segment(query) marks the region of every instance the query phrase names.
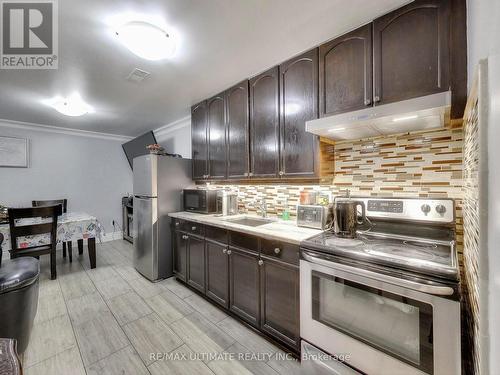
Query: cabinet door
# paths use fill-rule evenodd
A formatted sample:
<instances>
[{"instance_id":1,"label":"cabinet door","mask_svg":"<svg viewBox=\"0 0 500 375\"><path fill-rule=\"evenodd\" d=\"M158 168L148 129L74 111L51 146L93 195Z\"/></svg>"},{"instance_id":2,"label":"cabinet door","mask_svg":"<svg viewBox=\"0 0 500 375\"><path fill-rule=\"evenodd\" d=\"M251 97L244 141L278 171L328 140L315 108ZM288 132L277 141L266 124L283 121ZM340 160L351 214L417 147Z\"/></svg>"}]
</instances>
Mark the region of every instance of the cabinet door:
<instances>
[{"instance_id":1,"label":"cabinet door","mask_svg":"<svg viewBox=\"0 0 500 375\"><path fill-rule=\"evenodd\" d=\"M191 116L192 158L193 179L203 179L208 177L208 159L207 126L207 109L206 100L192 107Z\"/></svg>"},{"instance_id":2,"label":"cabinet door","mask_svg":"<svg viewBox=\"0 0 500 375\"><path fill-rule=\"evenodd\" d=\"M318 137L305 131L305 121L318 118L318 50L314 49L300 56L294 58L280 65L280 118L281 140L280 144L281 162L280 175L288 177L308 177L315 176L318 171L319 162L318 157Z\"/></svg>"},{"instance_id":3,"label":"cabinet door","mask_svg":"<svg viewBox=\"0 0 500 375\"><path fill-rule=\"evenodd\" d=\"M258 255L231 247L228 249L229 259L230 280L229 284L230 288L230 310L254 326L258 326L259 322L259 274Z\"/></svg>"},{"instance_id":4,"label":"cabinet door","mask_svg":"<svg viewBox=\"0 0 500 375\"><path fill-rule=\"evenodd\" d=\"M448 0L417 0L374 21L374 65L375 83L374 98L375 104L384 104L449 90L449 43L450 31L449 18L450 8Z\"/></svg>"},{"instance_id":5,"label":"cabinet door","mask_svg":"<svg viewBox=\"0 0 500 375\"><path fill-rule=\"evenodd\" d=\"M188 236L181 232L175 231L174 239L173 254L173 270L175 275L180 279L185 282L186 281L187 265L187 252Z\"/></svg>"},{"instance_id":6,"label":"cabinet door","mask_svg":"<svg viewBox=\"0 0 500 375\"><path fill-rule=\"evenodd\" d=\"M372 25L371 23L320 46L319 53L319 89L320 117L330 116L334 114L362 109L372 104L373 75L372 70Z\"/></svg>"},{"instance_id":7,"label":"cabinet door","mask_svg":"<svg viewBox=\"0 0 500 375\"><path fill-rule=\"evenodd\" d=\"M226 91L226 97L227 134L227 177L231 179L240 179L248 177L249 169L249 97L248 80L246 80Z\"/></svg>"},{"instance_id":8,"label":"cabinet door","mask_svg":"<svg viewBox=\"0 0 500 375\"><path fill-rule=\"evenodd\" d=\"M224 99L224 95L220 94L212 98L207 101L208 113L208 174L211 179L224 179L226 176L226 137L225 120Z\"/></svg>"},{"instance_id":9,"label":"cabinet door","mask_svg":"<svg viewBox=\"0 0 500 375\"><path fill-rule=\"evenodd\" d=\"M251 175L254 177L277 177L279 169L279 86L278 67L274 67L250 80L250 143Z\"/></svg>"},{"instance_id":10,"label":"cabinet door","mask_svg":"<svg viewBox=\"0 0 500 375\"><path fill-rule=\"evenodd\" d=\"M188 264L187 283L201 292L205 293L205 243L204 239L191 236L189 236L188 251Z\"/></svg>"},{"instance_id":11,"label":"cabinet door","mask_svg":"<svg viewBox=\"0 0 500 375\"><path fill-rule=\"evenodd\" d=\"M206 295L217 303L227 308L228 307L229 283L228 274L229 270L228 265L227 245L223 245L215 242L206 241Z\"/></svg>"},{"instance_id":12,"label":"cabinet door","mask_svg":"<svg viewBox=\"0 0 500 375\"><path fill-rule=\"evenodd\" d=\"M299 291L299 267L277 261L263 258L261 267L261 329L285 343L293 347L298 348L300 344Z\"/></svg>"}]
</instances>

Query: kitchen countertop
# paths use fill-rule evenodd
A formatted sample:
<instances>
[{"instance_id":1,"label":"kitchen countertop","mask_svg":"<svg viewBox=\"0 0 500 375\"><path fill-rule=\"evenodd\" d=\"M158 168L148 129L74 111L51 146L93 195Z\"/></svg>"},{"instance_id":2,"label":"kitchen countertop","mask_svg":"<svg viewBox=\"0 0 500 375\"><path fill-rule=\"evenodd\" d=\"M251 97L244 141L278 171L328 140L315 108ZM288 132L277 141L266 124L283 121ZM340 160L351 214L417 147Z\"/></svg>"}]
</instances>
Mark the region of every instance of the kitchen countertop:
<instances>
[{"instance_id":1,"label":"kitchen countertop","mask_svg":"<svg viewBox=\"0 0 500 375\"><path fill-rule=\"evenodd\" d=\"M266 239L278 240L294 244L299 244L304 240L322 232L321 230L299 227L296 226L296 221L286 221L273 218L266 218L274 221L273 222L255 227L232 223L231 220L247 217L261 219L261 216L249 215L235 215L222 217L222 216L211 215L188 212L177 212L175 213L170 213L169 216L175 218L190 221L239 232L245 233L262 237Z\"/></svg>"}]
</instances>

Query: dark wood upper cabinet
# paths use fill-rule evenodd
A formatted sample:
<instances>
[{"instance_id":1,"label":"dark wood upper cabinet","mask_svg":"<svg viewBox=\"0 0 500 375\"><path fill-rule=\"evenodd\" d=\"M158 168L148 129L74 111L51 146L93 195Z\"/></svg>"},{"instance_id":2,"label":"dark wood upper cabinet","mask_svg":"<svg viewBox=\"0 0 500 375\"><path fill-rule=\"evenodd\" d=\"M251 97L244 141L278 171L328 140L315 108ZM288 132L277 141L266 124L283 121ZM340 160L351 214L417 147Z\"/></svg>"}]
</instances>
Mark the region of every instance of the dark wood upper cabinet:
<instances>
[{"instance_id":1,"label":"dark wood upper cabinet","mask_svg":"<svg viewBox=\"0 0 500 375\"><path fill-rule=\"evenodd\" d=\"M192 236L187 236L189 237L188 244L188 262L187 283L196 289L203 293L205 292L205 239Z\"/></svg>"},{"instance_id":2,"label":"dark wood upper cabinet","mask_svg":"<svg viewBox=\"0 0 500 375\"><path fill-rule=\"evenodd\" d=\"M300 306L299 289L300 285L299 280L299 270L298 266L291 265L268 258L263 258L261 267L261 329L283 342L293 347L299 348L300 342L300 323L299 316Z\"/></svg>"},{"instance_id":3,"label":"dark wood upper cabinet","mask_svg":"<svg viewBox=\"0 0 500 375\"><path fill-rule=\"evenodd\" d=\"M192 161L193 179L203 179L208 177L208 160L207 127L207 102L204 101L192 107L191 114L191 126L192 148Z\"/></svg>"},{"instance_id":4,"label":"dark wood upper cabinet","mask_svg":"<svg viewBox=\"0 0 500 375\"><path fill-rule=\"evenodd\" d=\"M450 39L450 0L417 0L374 21L374 64L375 86L374 97L375 105L388 103L431 94L448 90L450 85L449 71L450 65L449 51Z\"/></svg>"},{"instance_id":5,"label":"dark wood upper cabinet","mask_svg":"<svg viewBox=\"0 0 500 375\"><path fill-rule=\"evenodd\" d=\"M229 309L234 313L252 325L258 326L260 317L259 306L260 291L259 288L259 274L258 255L251 252L238 249L230 246L228 251L229 257L229 274L230 302Z\"/></svg>"},{"instance_id":6,"label":"dark wood upper cabinet","mask_svg":"<svg viewBox=\"0 0 500 375\"><path fill-rule=\"evenodd\" d=\"M238 84L227 90L226 95L227 143L227 177L230 179L242 179L248 177L249 169L249 86L248 79Z\"/></svg>"},{"instance_id":7,"label":"dark wood upper cabinet","mask_svg":"<svg viewBox=\"0 0 500 375\"><path fill-rule=\"evenodd\" d=\"M334 114L362 109L372 104L373 89L372 58L372 25L371 23L339 37L320 46L319 53L319 89L320 117L330 116Z\"/></svg>"},{"instance_id":8,"label":"dark wood upper cabinet","mask_svg":"<svg viewBox=\"0 0 500 375\"><path fill-rule=\"evenodd\" d=\"M251 176L256 177L277 177L279 170L279 70L277 66L249 80L250 82L250 158L251 162L250 171Z\"/></svg>"},{"instance_id":9,"label":"dark wood upper cabinet","mask_svg":"<svg viewBox=\"0 0 500 375\"><path fill-rule=\"evenodd\" d=\"M224 94L220 94L215 96L207 101L208 117L207 115L208 131L208 174L211 179L224 179L226 176L226 137L225 114L225 103Z\"/></svg>"},{"instance_id":10,"label":"dark wood upper cabinet","mask_svg":"<svg viewBox=\"0 0 500 375\"><path fill-rule=\"evenodd\" d=\"M281 167L278 175L286 177L313 177L319 172L318 149L318 137L305 131L305 121L318 118L318 49L313 49L280 65L279 69L280 77L280 145Z\"/></svg>"}]
</instances>

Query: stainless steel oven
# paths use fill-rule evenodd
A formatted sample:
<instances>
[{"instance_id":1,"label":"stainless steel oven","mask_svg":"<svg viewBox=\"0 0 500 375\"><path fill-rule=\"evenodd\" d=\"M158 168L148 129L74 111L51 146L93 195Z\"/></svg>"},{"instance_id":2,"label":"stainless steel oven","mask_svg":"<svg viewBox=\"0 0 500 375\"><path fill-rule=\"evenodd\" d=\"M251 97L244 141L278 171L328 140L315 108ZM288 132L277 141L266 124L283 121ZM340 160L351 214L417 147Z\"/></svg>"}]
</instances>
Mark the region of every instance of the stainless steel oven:
<instances>
[{"instance_id":1,"label":"stainless steel oven","mask_svg":"<svg viewBox=\"0 0 500 375\"><path fill-rule=\"evenodd\" d=\"M217 190L201 189L183 189L183 201L184 211L199 213L210 214L217 212Z\"/></svg>"},{"instance_id":2,"label":"stainless steel oven","mask_svg":"<svg viewBox=\"0 0 500 375\"><path fill-rule=\"evenodd\" d=\"M360 371L370 374L440 374L460 374L460 303L451 297L456 293L452 285L418 278L401 277L400 271L385 272L367 267L356 267L354 261L343 261L334 256L301 250L300 274L301 337L329 354L342 356L347 364Z\"/></svg>"}]
</instances>

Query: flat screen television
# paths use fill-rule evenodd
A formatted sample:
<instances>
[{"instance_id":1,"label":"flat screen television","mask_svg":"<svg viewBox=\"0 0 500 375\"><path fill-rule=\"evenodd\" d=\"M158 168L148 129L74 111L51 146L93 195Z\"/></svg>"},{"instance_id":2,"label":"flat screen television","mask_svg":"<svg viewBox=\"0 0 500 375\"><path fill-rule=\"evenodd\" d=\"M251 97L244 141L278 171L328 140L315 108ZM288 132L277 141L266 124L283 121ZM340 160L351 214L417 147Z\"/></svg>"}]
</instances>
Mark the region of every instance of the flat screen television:
<instances>
[{"instance_id":1,"label":"flat screen television","mask_svg":"<svg viewBox=\"0 0 500 375\"><path fill-rule=\"evenodd\" d=\"M149 150L145 147L151 144L156 144L157 142L153 132L150 131L130 141L123 144L122 146L129 163L133 170L133 160L135 157L145 155L149 153Z\"/></svg>"}]
</instances>

